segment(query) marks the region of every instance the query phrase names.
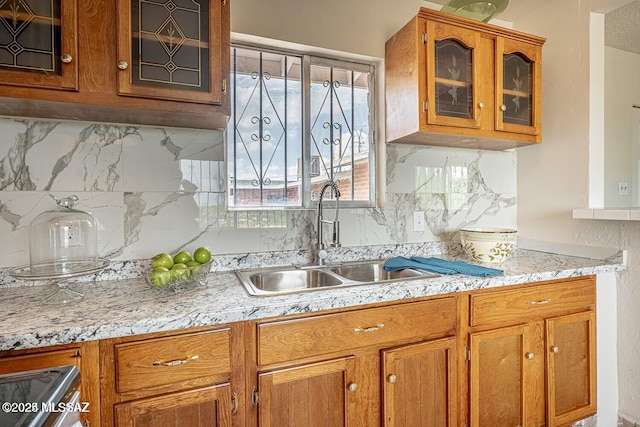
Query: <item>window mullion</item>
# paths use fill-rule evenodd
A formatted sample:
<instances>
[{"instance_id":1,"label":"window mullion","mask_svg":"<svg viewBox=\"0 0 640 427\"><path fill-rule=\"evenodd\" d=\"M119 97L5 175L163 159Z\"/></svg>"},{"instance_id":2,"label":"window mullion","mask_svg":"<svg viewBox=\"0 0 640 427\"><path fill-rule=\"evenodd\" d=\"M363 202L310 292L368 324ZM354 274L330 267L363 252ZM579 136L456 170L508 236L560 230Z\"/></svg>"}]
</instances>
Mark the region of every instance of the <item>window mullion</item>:
<instances>
[{"instance_id":1,"label":"window mullion","mask_svg":"<svg viewBox=\"0 0 640 427\"><path fill-rule=\"evenodd\" d=\"M309 55L302 55L302 89L303 131L303 142L302 157L303 161L302 186L302 194L303 206L308 208L312 205L311 182L311 115L311 75L310 71L311 63L311 59Z\"/></svg>"}]
</instances>

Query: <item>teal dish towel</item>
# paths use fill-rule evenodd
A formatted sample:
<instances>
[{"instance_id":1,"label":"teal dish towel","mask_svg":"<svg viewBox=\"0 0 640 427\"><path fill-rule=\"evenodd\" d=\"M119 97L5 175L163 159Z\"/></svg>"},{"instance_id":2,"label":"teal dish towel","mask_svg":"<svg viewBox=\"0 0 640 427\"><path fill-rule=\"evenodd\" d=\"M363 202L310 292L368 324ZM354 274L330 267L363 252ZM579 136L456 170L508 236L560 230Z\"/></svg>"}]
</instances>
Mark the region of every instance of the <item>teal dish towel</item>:
<instances>
[{"instance_id":1,"label":"teal dish towel","mask_svg":"<svg viewBox=\"0 0 640 427\"><path fill-rule=\"evenodd\" d=\"M413 259L398 256L389 259L384 262L383 269L386 271L395 271L407 269L415 269L424 270L441 274L455 274L458 272L451 268L444 267L422 263Z\"/></svg>"},{"instance_id":2,"label":"teal dish towel","mask_svg":"<svg viewBox=\"0 0 640 427\"><path fill-rule=\"evenodd\" d=\"M430 258L418 257L410 257L410 260L428 266L429 269L434 268L442 268L449 269L462 274L481 277L487 277L501 275L503 274L503 270L485 267L468 263L463 261L454 261L431 257Z\"/></svg>"}]
</instances>

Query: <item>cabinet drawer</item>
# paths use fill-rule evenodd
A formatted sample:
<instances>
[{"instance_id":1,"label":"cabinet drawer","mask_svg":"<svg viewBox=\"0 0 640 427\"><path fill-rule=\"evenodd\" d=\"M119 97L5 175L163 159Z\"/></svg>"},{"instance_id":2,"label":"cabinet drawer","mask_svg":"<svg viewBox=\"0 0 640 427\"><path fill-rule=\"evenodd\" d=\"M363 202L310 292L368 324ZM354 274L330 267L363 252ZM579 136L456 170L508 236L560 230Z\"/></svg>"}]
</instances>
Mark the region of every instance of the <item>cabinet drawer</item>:
<instances>
[{"instance_id":1,"label":"cabinet drawer","mask_svg":"<svg viewBox=\"0 0 640 427\"><path fill-rule=\"evenodd\" d=\"M358 348L389 343L413 341L431 337L444 336L455 332L456 326L457 298L453 296L440 299L382 307L365 309L343 313L320 315L307 318L258 324L258 364L266 365L344 352L349 353Z\"/></svg>"},{"instance_id":2,"label":"cabinet drawer","mask_svg":"<svg viewBox=\"0 0 640 427\"><path fill-rule=\"evenodd\" d=\"M198 385L212 384L229 381L230 375L230 333L228 329L214 331L161 338L115 345L116 369L116 385L118 393L123 393L175 383L198 379Z\"/></svg>"},{"instance_id":3,"label":"cabinet drawer","mask_svg":"<svg viewBox=\"0 0 640 427\"><path fill-rule=\"evenodd\" d=\"M539 317L543 317L570 313L595 307L596 296L595 279L591 278L586 278L582 280L552 284L547 284L525 288L486 293L471 294L470 317L471 326L529 321Z\"/></svg>"}]
</instances>

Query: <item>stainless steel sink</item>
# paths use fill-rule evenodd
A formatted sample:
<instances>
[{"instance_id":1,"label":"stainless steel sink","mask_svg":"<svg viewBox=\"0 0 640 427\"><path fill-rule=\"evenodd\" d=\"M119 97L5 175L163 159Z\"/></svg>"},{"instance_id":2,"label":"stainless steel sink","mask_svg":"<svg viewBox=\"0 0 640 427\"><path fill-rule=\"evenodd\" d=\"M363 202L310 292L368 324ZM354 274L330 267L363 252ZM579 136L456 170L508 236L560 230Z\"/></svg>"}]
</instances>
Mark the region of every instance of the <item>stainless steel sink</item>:
<instances>
[{"instance_id":1,"label":"stainless steel sink","mask_svg":"<svg viewBox=\"0 0 640 427\"><path fill-rule=\"evenodd\" d=\"M347 264L329 268L329 270L346 279L361 282L375 282L395 280L401 280L411 278L423 278L431 273L423 273L417 270L407 269L389 272L383 269L384 261L379 262Z\"/></svg>"},{"instance_id":2,"label":"stainless steel sink","mask_svg":"<svg viewBox=\"0 0 640 427\"><path fill-rule=\"evenodd\" d=\"M377 260L335 265L272 268L238 271L237 275L248 293L255 296L268 296L336 288L341 287L398 281L438 277L440 275L423 271L408 269L392 272L386 272L383 268L384 261Z\"/></svg>"}]
</instances>

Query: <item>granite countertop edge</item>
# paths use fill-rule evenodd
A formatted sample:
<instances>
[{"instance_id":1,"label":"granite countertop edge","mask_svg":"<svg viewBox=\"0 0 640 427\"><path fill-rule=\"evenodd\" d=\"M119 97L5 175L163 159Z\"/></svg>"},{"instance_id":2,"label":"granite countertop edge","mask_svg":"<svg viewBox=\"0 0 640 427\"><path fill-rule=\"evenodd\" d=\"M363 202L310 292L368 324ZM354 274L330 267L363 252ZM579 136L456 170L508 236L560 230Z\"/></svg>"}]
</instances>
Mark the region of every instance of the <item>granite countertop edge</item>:
<instances>
[{"instance_id":1,"label":"granite countertop edge","mask_svg":"<svg viewBox=\"0 0 640 427\"><path fill-rule=\"evenodd\" d=\"M607 260L580 257L528 250L520 250L507 261L494 267L505 270L503 275L484 278L458 274L433 278L343 288L266 297L248 296L234 272L211 272L202 286L187 292L171 295L151 289L142 278L101 281L74 284L73 288L86 294L84 299L77 303L58 305L44 305L42 299L55 290L55 285L3 289L0 300L0 351L24 349L184 329L328 310L441 295L457 292L624 271L626 266L621 259ZM455 257L447 257L451 259L466 259Z\"/></svg>"}]
</instances>

